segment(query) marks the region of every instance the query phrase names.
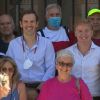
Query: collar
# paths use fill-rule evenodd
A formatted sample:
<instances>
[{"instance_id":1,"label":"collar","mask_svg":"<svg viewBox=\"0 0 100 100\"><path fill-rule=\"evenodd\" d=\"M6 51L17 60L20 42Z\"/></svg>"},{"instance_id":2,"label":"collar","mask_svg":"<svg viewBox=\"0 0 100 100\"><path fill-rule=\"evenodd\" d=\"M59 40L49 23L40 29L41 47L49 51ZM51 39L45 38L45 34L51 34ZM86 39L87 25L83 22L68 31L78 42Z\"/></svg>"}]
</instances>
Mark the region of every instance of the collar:
<instances>
[{"instance_id":1,"label":"collar","mask_svg":"<svg viewBox=\"0 0 100 100\"><path fill-rule=\"evenodd\" d=\"M37 43L31 48L34 49L35 47L35 53L36 51L38 46L39 40L39 36L40 35L36 34L37 38ZM23 52L25 52L25 45L24 47L25 43L23 36L21 36L22 45L23 49Z\"/></svg>"},{"instance_id":2,"label":"collar","mask_svg":"<svg viewBox=\"0 0 100 100\"><path fill-rule=\"evenodd\" d=\"M94 49L98 47L98 46L93 43L93 41L91 41L91 45L90 49ZM73 45L75 46L74 47L78 49L77 47L77 43Z\"/></svg>"},{"instance_id":3,"label":"collar","mask_svg":"<svg viewBox=\"0 0 100 100\"><path fill-rule=\"evenodd\" d=\"M36 45L39 41L39 36L41 36L37 33L36 32L37 41ZM25 45L25 42L22 34L21 39L21 40Z\"/></svg>"}]
</instances>

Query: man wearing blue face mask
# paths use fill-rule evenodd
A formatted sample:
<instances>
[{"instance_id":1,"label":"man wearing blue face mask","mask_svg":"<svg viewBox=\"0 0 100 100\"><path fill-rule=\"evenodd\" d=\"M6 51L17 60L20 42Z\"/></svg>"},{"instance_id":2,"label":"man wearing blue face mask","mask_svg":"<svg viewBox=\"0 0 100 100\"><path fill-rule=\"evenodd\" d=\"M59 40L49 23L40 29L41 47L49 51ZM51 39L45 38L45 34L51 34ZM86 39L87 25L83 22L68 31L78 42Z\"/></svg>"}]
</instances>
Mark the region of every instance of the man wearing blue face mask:
<instances>
[{"instance_id":1,"label":"man wearing blue face mask","mask_svg":"<svg viewBox=\"0 0 100 100\"><path fill-rule=\"evenodd\" d=\"M41 30L38 31L38 34L41 36L48 38L52 41L55 51L55 52L59 50L64 49L72 45L75 37L74 36L74 35L71 30L70 30L67 28L61 26L61 20L62 16L61 11L61 7L57 4L51 4L47 6L46 9L46 13L45 17L47 22L47 26Z\"/></svg>"},{"instance_id":2,"label":"man wearing blue face mask","mask_svg":"<svg viewBox=\"0 0 100 100\"><path fill-rule=\"evenodd\" d=\"M51 27L55 29L58 28L61 22L61 17L50 17L49 19L49 23Z\"/></svg>"}]
</instances>

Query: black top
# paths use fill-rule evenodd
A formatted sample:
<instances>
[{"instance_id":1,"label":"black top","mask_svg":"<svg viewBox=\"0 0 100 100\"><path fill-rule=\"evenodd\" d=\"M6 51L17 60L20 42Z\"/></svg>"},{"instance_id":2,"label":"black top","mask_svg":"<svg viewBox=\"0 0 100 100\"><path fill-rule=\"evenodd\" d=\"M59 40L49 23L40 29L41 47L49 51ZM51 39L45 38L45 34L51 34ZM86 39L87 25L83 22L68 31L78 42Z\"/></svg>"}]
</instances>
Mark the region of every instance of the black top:
<instances>
[{"instance_id":1,"label":"black top","mask_svg":"<svg viewBox=\"0 0 100 100\"><path fill-rule=\"evenodd\" d=\"M9 43L5 43L0 37L0 52L4 53L5 55L8 49ZM16 35L15 38L17 37Z\"/></svg>"},{"instance_id":2,"label":"black top","mask_svg":"<svg viewBox=\"0 0 100 100\"><path fill-rule=\"evenodd\" d=\"M9 43L5 43L0 37L0 52L1 52L6 54L7 48L8 50Z\"/></svg>"}]
</instances>

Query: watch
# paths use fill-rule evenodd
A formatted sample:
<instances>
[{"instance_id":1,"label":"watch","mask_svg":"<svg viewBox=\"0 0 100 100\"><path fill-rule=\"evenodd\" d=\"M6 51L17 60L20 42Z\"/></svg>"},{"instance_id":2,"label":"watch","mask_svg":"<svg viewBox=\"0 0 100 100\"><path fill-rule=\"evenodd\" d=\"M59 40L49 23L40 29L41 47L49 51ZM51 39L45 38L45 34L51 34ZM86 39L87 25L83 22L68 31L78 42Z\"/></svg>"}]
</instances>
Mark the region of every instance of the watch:
<instances>
[{"instance_id":1,"label":"watch","mask_svg":"<svg viewBox=\"0 0 100 100\"><path fill-rule=\"evenodd\" d=\"M35 89L38 94L40 93L40 89L37 88Z\"/></svg>"}]
</instances>

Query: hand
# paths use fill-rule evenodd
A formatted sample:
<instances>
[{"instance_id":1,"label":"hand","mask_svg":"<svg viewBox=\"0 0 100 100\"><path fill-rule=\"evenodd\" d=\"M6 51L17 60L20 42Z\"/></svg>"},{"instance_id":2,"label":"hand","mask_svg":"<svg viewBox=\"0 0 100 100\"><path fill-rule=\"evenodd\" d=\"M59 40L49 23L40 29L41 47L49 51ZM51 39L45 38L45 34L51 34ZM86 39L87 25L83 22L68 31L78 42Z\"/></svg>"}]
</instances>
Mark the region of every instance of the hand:
<instances>
[{"instance_id":1,"label":"hand","mask_svg":"<svg viewBox=\"0 0 100 100\"><path fill-rule=\"evenodd\" d=\"M27 91L27 94L28 100L36 100L38 96L38 92L37 94L36 90L29 90L31 91Z\"/></svg>"},{"instance_id":2,"label":"hand","mask_svg":"<svg viewBox=\"0 0 100 100\"><path fill-rule=\"evenodd\" d=\"M7 83L3 86L4 85L0 86L0 99L7 96L10 90L9 84L9 80L7 80Z\"/></svg>"},{"instance_id":3,"label":"hand","mask_svg":"<svg viewBox=\"0 0 100 100\"><path fill-rule=\"evenodd\" d=\"M0 86L5 85L7 81L9 78L10 77L6 74L1 74L0 72Z\"/></svg>"}]
</instances>

